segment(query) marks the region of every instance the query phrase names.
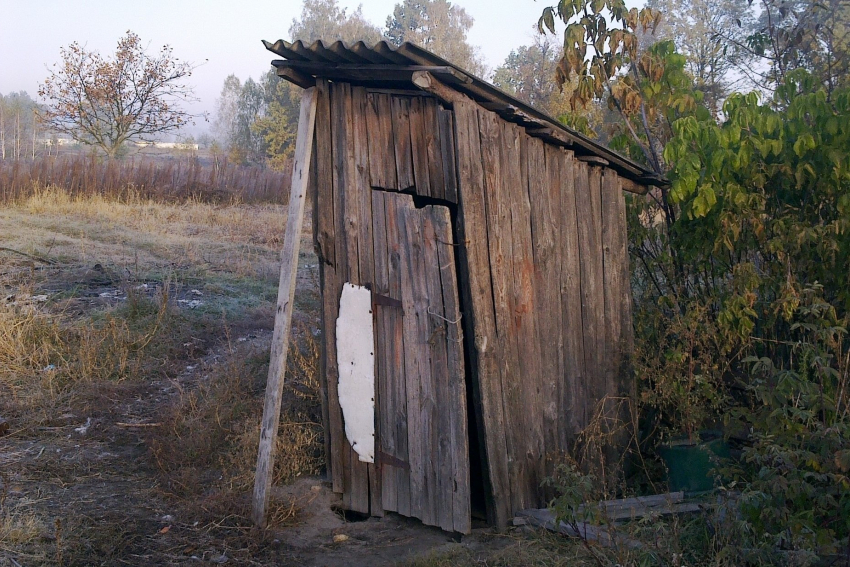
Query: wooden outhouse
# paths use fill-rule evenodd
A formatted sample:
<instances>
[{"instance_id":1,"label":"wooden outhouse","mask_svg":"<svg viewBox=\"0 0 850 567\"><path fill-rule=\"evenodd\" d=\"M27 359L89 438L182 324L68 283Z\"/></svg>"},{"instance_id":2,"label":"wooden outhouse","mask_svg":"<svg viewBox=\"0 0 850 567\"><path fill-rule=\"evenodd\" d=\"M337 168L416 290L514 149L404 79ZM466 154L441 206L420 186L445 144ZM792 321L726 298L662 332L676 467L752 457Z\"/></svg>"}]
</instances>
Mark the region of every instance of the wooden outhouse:
<instances>
[{"instance_id":1,"label":"wooden outhouse","mask_svg":"<svg viewBox=\"0 0 850 567\"><path fill-rule=\"evenodd\" d=\"M416 45L289 43L281 40L265 47L284 59L272 61L282 77L304 88L315 87L318 96L310 176L314 208L314 235L321 271L324 408L330 478L348 510L379 516L390 510L451 531L469 533L472 516L483 513L493 525L504 526L516 511L547 505L541 485L556 457L568 451L600 398L630 393L627 359L632 329L624 191L641 193L659 181L647 170Z\"/></svg>"}]
</instances>

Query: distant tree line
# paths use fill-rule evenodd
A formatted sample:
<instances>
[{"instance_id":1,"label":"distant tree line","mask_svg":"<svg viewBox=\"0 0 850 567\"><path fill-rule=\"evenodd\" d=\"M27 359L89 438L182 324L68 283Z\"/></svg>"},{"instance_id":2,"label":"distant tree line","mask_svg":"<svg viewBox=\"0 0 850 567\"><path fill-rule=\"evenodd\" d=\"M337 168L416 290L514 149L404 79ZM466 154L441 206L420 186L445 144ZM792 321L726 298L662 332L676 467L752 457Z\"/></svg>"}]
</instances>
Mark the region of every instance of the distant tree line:
<instances>
[{"instance_id":1,"label":"distant tree line","mask_svg":"<svg viewBox=\"0 0 850 567\"><path fill-rule=\"evenodd\" d=\"M41 123L38 118L39 105L24 91L5 94L0 93L0 159L16 159L33 158L43 153L52 151L51 144L44 140L54 141L47 137L48 132Z\"/></svg>"}]
</instances>

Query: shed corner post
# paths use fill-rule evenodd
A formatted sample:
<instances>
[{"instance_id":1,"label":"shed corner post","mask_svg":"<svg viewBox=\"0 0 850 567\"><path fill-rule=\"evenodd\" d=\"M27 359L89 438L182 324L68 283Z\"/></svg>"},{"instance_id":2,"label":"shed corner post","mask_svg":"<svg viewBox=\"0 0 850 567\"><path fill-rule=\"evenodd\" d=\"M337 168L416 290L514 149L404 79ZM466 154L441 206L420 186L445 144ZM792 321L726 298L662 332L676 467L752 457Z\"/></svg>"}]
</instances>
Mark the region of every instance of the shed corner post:
<instances>
[{"instance_id":1,"label":"shed corner post","mask_svg":"<svg viewBox=\"0 0 850 567\"><path fill-rule=\"evenodd\" d=\"M297 267L306 194L309 182L309 169L312 155L317 103L316 88L312 87L303 91L300 110L284 244L281 254L281 265L276 315L271 348L270 362L261 428L253 497L252 521L259 527L266 527L266 509L269 499L273 474L275 441L277 436L294 299Z\"/></svg>"}]
</instances>

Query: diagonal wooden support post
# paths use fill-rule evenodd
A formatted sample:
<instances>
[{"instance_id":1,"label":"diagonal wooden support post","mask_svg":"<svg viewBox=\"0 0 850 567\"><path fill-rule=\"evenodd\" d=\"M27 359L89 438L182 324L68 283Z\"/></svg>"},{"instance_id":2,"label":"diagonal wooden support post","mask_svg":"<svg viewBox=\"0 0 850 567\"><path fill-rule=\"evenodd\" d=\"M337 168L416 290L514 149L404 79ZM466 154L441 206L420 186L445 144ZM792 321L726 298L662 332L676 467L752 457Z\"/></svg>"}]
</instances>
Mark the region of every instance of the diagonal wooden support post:
<instances>
[{"instance_id":1,"label":"diagonal wooden support post","mask_svg":"<svg viewBox=\"0 0 850 567\"><path fill-rule=\"evenodd\" d=\"M313 143L317 103L316 89L312 87L305 90L302 95L291 183L291 190L284 245L281 255L280 279L275 322L258 453L253 499L252 520L260 527L265 527L267 506L272 482L276 440L278 429L294 298L301 234Z\"/></svg>"}]
</instances>

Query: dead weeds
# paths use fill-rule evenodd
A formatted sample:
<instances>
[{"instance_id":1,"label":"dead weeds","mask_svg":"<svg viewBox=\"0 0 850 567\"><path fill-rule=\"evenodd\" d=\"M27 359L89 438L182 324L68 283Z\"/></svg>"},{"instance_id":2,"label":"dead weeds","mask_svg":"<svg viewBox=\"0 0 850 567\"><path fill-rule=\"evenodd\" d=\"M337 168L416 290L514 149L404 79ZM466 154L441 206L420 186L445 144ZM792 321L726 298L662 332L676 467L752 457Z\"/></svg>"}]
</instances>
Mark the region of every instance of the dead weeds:
<instances>
[{"instance_id":1,"label":"dead weeds","mask_svg":"<svg viewBox=\"0 0 850 567\"><path fill-rule=\"evenodd\" d=\"M227 340L225 360L210 368L210 372L188 388L183 388L160 420L164 425L151 432L148 444L165 488L188 505L197 504L195 512L209 520L227 509L247 522L250 512L245 506L253 484L264 390L268 369L269 337L267 333L263 340L237 343ZM298 477L320 474L324 466L324 451L318 380L318 345L312 334L300 332L300 344L293 345L289 359L274 474L274 484L288 484ZM295 515L293 502L281 502L270 516L283 524Z\"/></svg>"},{"instance_id":2,"label":"dead weeds","mask_svg":"<svg viewBox=\"0 0 850 567\"><path fill-rule=\"evenodd\" d=\"M264 538L251 530L249 506L276 293L278 252L284 210L275 206L217 206L194 202L166 205L138 199L112 200L98 196L72 198L60 191L44 191L0 212L0 412L11 429L0 441L0 565L164 564L223 557L254 563L252 555L263 555ZM314 266L303 266L299 297L302 345L291 356L276 482L321 472L324 456L318 395L317 350L309 308L317 305ZM270 512L276 526L293 525L306 499L294 497L274 500Z\"/></svg>"}]
</instances>

